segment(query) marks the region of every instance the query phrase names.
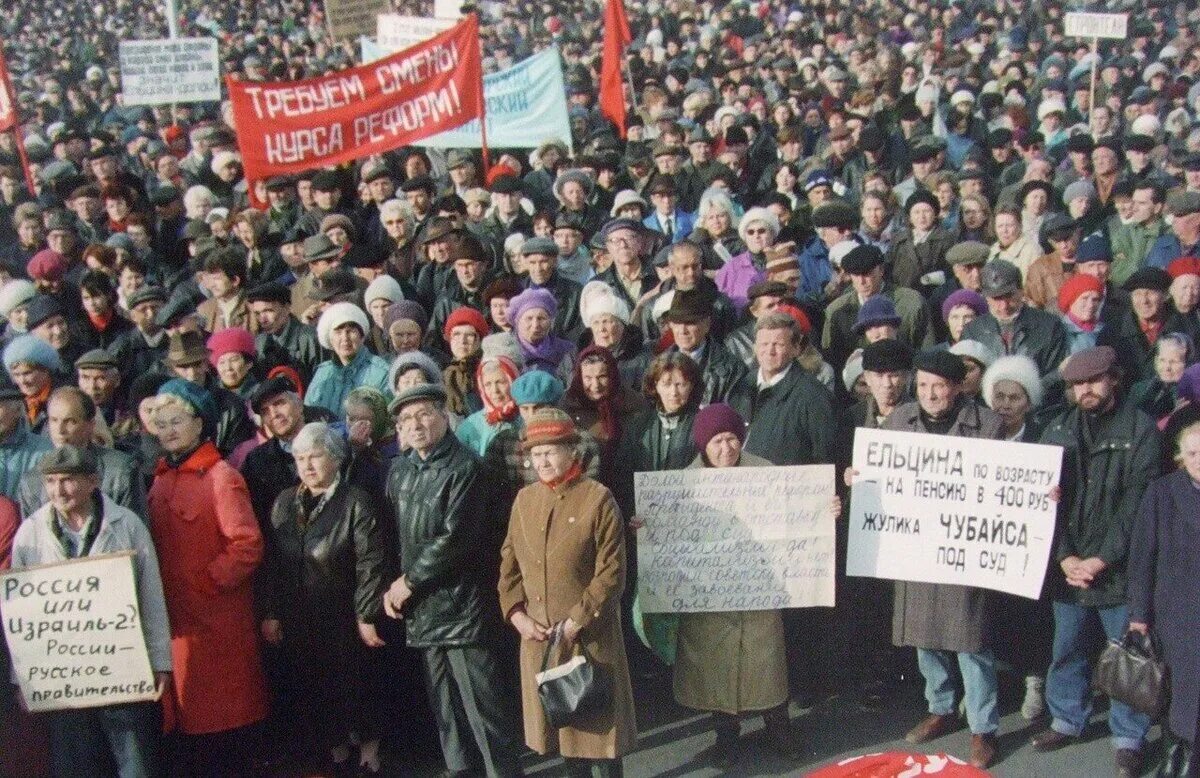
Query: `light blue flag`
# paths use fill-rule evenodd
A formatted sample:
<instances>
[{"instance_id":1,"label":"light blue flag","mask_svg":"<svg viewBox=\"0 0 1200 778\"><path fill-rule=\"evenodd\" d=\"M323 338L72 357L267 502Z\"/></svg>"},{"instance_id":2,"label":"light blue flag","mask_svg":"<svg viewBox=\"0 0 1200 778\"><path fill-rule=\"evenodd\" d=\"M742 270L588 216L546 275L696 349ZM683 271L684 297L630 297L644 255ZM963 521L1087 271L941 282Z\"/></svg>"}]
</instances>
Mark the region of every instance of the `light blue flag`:
<instances>
[{"instance_id":1,"label":"light blue flag","mask_svg":"<svg viewBox=\"0 0 1200 778\"><path fill-rule=\"evenodd\" d=\"M534 148L549 140L559 140L571 148L572 142L561 62L557 48L550 47L504 70L484 76L483 81L486 104L487 137L489 148ZM479 120L473 120L461 126L421 140L416 145L440 148L481 148L482 142ZM393 53L370 38L362 37L360 41L362 59L365 64Z\"/></svg>"}]
</instances>

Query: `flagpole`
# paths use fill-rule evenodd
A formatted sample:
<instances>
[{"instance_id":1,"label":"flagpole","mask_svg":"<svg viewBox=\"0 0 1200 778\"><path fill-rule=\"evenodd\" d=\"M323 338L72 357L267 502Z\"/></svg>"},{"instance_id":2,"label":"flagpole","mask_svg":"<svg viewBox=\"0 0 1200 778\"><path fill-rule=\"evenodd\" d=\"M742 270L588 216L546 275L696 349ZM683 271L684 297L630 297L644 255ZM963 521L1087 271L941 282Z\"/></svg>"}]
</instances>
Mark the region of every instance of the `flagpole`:
<instances>
[{"instance_id":1,"label":"flagpole","mask_svg":"<svg viewBox=\"0 0 1200 778\"><path fill-rule=\"evenodd\" d=\"M487 98L484 90L482 66L479 71L481 75L479 89L479 116L481 135L481 150L483 169L480 179L486 183L487 177L491 167L490 155L487 138L486 118L486 102ZM480 46L480 55L482 60L482 45L481 37L477 35L477 41Z\"/></svg>"}]
</instances>

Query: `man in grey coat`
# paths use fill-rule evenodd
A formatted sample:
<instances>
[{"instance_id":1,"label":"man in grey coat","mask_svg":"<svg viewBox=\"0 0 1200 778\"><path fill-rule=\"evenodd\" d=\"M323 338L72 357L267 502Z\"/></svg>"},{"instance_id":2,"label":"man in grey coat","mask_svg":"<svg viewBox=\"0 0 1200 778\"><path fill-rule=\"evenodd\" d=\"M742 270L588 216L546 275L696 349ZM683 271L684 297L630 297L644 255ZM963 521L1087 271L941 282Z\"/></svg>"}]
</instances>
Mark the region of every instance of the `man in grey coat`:
<instances>
[{"instance_id":1,"label":"man in grey coat","mask_svg":"<svg viewBox=\"0 0 1200 778\"><path fill-rule=\"evenodd\" d=\"M989 646L988 591L977 587L897 581L895 585L892 640L895 645L916 647L919 666L924 679L929 715L905 735L909 743L925 743L958 728L954 675L956 664L962 676L968 724L972 733L970 763L985 770L995 758L999 716L997 706L998 688L994 654ZM917 401L900 405L884 420L883 429L974 438L1001 439L1001 420L994 412L970 400L961 393L966 370L962 360L945 351L927 350L918 353L914 360Z\"/></svg>"},{"instance_id":2,"label":"man in grey coat","mask_svg":"<svg viewBox=\"0 0 1200 778\"><path fill-rule=\"evenodd\" d=\"M134 458L123 452L97 445L94 441L97 407L92 399L77 387L67 386L55 390L48 399L46 431L55 449L71 446L88 451L96 462L102 493L146 522L148 516L144 483ZM31 470L22 477L19 490L19 499L22 516L28 517L45 504L47 496L42 477L36 470Z\"/></svg>"},{"instance_id":3,"label":"man in grey coat","mask_svg":"<svg viewBox=\"0 0 1200 778\"><path fill-rule=\"evenodd\" d=\"M159 691L168 683L173 668L167 612L154 544L143 519L102 494L96 458L87 450L64 444L40 459L37 476L44 479L49 501L21 523L14 540L12 558L14 569L80 558L132 551L142 635ZM81 775L96 772L100 765L115 761L119 775L160 776L161 715L158 701L150 701L53 712L49 716L51 766L54 775Z\"/></svg>"}]
</instances>

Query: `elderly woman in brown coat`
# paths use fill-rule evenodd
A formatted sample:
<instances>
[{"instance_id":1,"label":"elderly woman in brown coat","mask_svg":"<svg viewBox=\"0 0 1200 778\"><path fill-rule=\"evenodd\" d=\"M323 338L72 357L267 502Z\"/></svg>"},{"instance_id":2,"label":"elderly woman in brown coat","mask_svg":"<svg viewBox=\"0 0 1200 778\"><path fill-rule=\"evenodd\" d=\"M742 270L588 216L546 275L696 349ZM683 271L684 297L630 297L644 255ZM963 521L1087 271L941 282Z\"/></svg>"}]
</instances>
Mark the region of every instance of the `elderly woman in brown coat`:
<instances>
[{"instance_id":1,"label":"elderly woman in brown coat","mask_svg":"<svg viewBox=\"0 0 1200 778\"><path fill-rule=\"evenodd\" d=\"M625 582L625 554L620 513L610 490L583 474L578 454L579 433L570 417L559 409L546 408L536 411L527 423L523 442L540 480L518 492L502 551L499 591L502 613L521 635L520 664L526 745L540 754L557 752L564 757L568 776L621 776L621 757L636 745L636 725L631 686L621 629L620 598ZM613 686L610 707L587 714L570 726L558 729L550 728L540 703L535 676L541 669L551 631L558 627L568 647L580 640L595 665L607 670ZM551 657L551 666L568 659Z\"/></svg>"},{"instance_id":2,"label":"elderly woman in brown coat","mask_svg":"<svg viewBox=\"0 0 1200 778\"><path fill-rule=\"evenodd\" d=\"M727 770L738 760L740 715L762 713L770 747L785 756L794 757L797 752L792 742L787 710L788 678L782 616L779 610L683 613L679 617L673 687L676 701L687 708L712 712L718 740L711 753L714 765ZM717 403L700 410L693 423L693 441L699 454L688 469L708 467L764 467L773 463L742 451L747 426L741 416L728 405Z\"/></svg>"}]
</instances>

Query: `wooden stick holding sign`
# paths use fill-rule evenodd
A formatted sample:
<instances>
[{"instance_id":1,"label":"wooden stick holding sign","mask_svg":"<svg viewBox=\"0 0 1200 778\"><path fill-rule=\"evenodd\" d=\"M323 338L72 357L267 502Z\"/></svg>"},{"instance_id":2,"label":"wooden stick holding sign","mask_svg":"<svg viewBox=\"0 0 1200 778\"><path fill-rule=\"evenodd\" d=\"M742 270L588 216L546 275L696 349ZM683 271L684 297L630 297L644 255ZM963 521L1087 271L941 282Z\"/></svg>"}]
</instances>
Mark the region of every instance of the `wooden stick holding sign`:
<instances>
[{"instance_id":1,"label":"wooden stick holding sign","mask_svg":"<svg viewBox=\"0 0 1200 778\"><path fill-rule=\"evenodd\" d=\"M1090 93L1088 114L1089 130L1094 133L1095 128L1093 118L1097 76L1099 61L1099 42L1100 38L1113 39L1125 39L1127 35L1128 14L1120 14L1069 12L1064 16L1064 35L1072 37L1091 38L1091 48L1092 58L1090 80Z\"/></svg>"},{"instance_id":2,"label":"wooden stick holding sign","mask_svg":"<svg viewBox=\"0 0 1200 778\"><path fill-rule=\"evenodd\" d=\"M26 710L34 713L157 700L159 696L144 637L133 567L134 552L129 551L19 569L0 574L0 610L14 671Z\"/></svg>"}]
</instances>

